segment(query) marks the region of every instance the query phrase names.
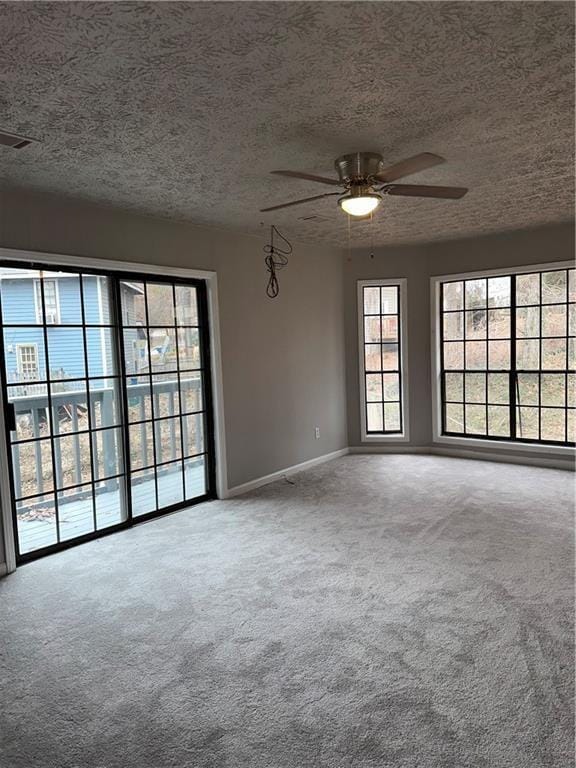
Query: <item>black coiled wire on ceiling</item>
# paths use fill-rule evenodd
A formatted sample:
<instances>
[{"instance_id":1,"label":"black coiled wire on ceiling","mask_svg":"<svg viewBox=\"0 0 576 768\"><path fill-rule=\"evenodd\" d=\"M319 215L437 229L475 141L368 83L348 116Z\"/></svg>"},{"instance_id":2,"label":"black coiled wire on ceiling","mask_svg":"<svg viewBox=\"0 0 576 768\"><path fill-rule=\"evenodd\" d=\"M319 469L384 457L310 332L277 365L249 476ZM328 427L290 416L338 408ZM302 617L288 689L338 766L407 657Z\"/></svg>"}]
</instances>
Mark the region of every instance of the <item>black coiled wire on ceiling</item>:
<instances>
[{"instance_id":1,"label":"black coiled wire on ceiling","mask_svg":"<svg viewBox=\"0 0 576 768\"><path fill-rule=\"evenodd\" d=\"M264 246L265 259L265 263L269 276L266 292L269 298L276 298L279 293L279 285L276 273L288 264L288 257L293 253L293 248L290 242L277 229L274 225L271 225L270 242ZM283 247L278 246L274 241L275 236L281 239Z\"/></svg>"}]
</instances>

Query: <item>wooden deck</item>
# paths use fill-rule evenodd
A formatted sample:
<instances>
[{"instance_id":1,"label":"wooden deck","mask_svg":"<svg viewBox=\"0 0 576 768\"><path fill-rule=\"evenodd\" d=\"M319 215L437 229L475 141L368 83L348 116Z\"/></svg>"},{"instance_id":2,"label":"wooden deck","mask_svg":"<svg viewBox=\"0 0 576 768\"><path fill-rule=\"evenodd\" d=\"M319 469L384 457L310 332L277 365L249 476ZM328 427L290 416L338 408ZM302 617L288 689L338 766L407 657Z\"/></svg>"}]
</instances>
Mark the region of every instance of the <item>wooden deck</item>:
<instances>
[{"instance_id":1,"label":"wooden deck","mask_svg":"<svg viewBox=\"0 0 576 768\"><path fill-rule=\"evenodd\" d=\"M19 552L23 554L57 543L55 515L47 513L45 518L30 519L30 513L23 503L18 512L18 526ZM67 501L65 497L59 500L60 541L69 540L94 532L95 528L94 513L91 496L86 498ZM95 513L97 530L101 530L122 522L126 517L121 500L121 491L118 487L98 494ZM158 476L158 493L161 506L166 507L184 500L182 483L182 472ZM147 480L134 486L132 500L134 518L155 510L155 485L153 480ZM187 467L185 473L186 497L191 499L205 494L205 478L203 465Z\"/></svg>"}]
</instances>

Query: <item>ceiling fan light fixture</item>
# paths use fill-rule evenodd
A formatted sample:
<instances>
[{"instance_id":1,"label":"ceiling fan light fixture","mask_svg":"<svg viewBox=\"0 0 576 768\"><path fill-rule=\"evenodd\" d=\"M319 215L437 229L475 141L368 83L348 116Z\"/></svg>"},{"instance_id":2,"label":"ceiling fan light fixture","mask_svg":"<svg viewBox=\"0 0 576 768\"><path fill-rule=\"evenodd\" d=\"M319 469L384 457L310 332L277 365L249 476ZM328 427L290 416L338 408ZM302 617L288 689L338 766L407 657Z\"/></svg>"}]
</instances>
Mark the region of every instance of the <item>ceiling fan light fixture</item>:
<instances>
[{"instance_id":1,"label":"ceiling fan light fixture","mask_svg":"<svg viewBox=\"0 0 576 768\"><path fill-rule=\"evenodd\" d=\"M349 215L357 217L362 217L366 216L374 211L380 203L382 199L380 195L373 193L365 193L360 195L356 195L352 194L341 197L338 201L339 206Z\"/></svg>"}]
</instances>

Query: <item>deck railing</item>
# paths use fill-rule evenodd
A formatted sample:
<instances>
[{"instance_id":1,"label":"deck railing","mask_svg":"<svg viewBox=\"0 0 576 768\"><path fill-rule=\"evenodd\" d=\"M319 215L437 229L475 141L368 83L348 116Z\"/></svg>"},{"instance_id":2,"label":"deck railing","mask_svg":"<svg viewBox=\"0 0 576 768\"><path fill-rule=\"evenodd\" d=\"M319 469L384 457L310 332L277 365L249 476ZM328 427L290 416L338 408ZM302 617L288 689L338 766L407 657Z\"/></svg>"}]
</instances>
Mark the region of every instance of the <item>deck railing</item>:
<instances>
[{"instance_id":1,"label":"deck railing","mask_svg":"<svg viewBox=\"0 0 576 768\"><path fill-rule=\"evenodd\" d=\"M117 390L111 386L87 390L83 388L72 389L64 388L75 385L62 380L53 383L50 401L44 384L23 384L20 392L10 394L10 402L14 406L16 421L24 421L27 432L26 439L34 445L34 468L22 464L20 443L12 443L15 492L16 498L43 494L46 475L55 473L55 489L104 480L123 472L117 458L122 452L121 429L105 429L119 426L120 407ZM187 379L179 382L175 379L149 384L127 384L127 396L132 423L151 418L148 402L151 393L153 411L160 414L160 398L163 398L163 416L174 416L178 414L178 394L182 394L182 402L188 390L196 391L195 401L200 402L200 379ZM53 437L69 436L72 447L72 460L68 456L65 464L58 439L53 441L54 468L43 466L42 445L38 439L49 435L46 424L51 424ZM149 465L149 449L145 427L142 423L139 444L131 445L131 459L139 468ZM162 445L162 455L175 459L180 457L180 437L172 420L168 432L168 442ZM82 440L88 429L88 423L96 430L91 433L92 456L91 479L86 480L86 470L82 464ZM183 443L187 445L188 420L179 419ZM160 422L154 421L154 440L160 445L161 435ZM31 493L26 487L31 476L34 480L34 489ZM74 477L72 482L63 482L65 472ZM62 391L54 391L56 383L62 387Z\"/></svg>"}]
</instances>

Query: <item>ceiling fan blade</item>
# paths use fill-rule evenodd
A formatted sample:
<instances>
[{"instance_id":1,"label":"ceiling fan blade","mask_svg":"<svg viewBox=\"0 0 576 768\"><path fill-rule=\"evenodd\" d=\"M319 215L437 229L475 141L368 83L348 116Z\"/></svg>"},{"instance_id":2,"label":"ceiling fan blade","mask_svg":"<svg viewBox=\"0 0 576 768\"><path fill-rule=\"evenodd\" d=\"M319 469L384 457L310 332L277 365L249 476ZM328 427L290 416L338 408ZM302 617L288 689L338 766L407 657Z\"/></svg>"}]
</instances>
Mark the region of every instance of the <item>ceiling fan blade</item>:
<instances>
[{"instance_id":1,"label":"ceiling fan blade","mask_svg":"<svg viewBox=\"0 0 576 768\"><path fill-rule=\"evenodd\" d=\"M460 199L468 192L467 188L439 186L416 185L393 184L384 186L381 190L384 193L390 195L420 197L425 197L443 199Z\"/></svg>"},{"instance_id":2,"label":"ceiling fan blade","mask_svg":"<svg viewBox=\"0 0 576 768\"><path fill-rule=\"evenodd\" d=\"M265 208L266 209L260 209L260 212L266 212L280 209L320 199L331 196L337 196L341 194L340 192L335 192L331 193L327 193L301 199L283 204L281 204Z\"/></svg>"},{"instance_id":3,"label":"ceiling fan blade","mask_svg":"<svg viewBox=\"0 0 576 768\"><path fill-rule=\"evenodd\" d=\"M302 179L333 185L337 185L340 186L340 180L294 171L284 170L276 170L271 172L273 174Z\"/></svg>"},{"instance_id":4,"label":"ceiling fan blade","mask_svg":"<svg viewBox=\"0 0 576 768\"><path fill-rule=\"evenodd\" d=\"M374 177L384 182L390 182L403 177L416 173L445 162L445 158L431 153L422 153L406 159L384 169Z\"/></svg>"}]
</instances>

